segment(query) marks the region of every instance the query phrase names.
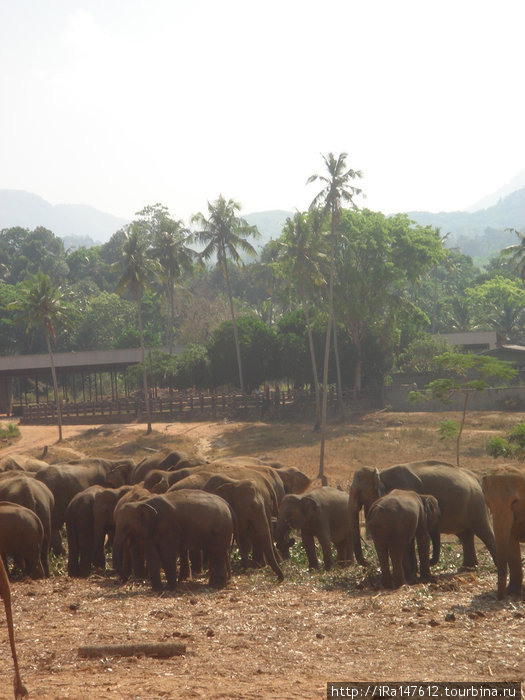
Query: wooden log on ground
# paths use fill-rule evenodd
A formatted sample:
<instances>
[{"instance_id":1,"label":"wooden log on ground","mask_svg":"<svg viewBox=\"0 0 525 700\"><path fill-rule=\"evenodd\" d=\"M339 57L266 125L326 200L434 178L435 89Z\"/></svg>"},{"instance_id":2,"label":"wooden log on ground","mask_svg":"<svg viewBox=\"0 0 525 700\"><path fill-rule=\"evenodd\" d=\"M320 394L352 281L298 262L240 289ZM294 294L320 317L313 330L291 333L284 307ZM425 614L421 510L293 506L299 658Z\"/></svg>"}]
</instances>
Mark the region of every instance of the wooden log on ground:
<instances>
[{"instance_id":1,"label":"wooden log on ground","mask_svg":"<svg viewBox=\"0 0 525 700\"><path fill-rule=\"evenodd\" d=\"M166 643L137 643L106 645L84 646L79 647L78 652L79 656L89 658L94 658L110 656L133 656L142 655L161 658L167 658L178 655L183 655L186 651L186 644L179 642L168 642Z\"/></svg>"}]
</instances>

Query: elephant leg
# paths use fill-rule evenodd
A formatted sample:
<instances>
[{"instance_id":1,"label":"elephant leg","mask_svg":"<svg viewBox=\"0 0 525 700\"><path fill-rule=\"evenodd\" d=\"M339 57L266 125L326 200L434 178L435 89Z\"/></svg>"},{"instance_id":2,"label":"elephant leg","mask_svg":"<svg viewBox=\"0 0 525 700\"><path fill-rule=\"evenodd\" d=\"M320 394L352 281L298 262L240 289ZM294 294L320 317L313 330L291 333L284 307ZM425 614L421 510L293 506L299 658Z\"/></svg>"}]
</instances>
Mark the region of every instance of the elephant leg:
<instances>
[{"instance_id":1,"label":"elephant leg","mask_svg":"<svg viewBox=\"0 0 525 700\"><path fill-rule=\"evenodd\" d=\"M237 532L236 537L240 557L241 565L244 570L248 569L250 565L249 555L251 543L249 536L244 532Z\"/></svg>"},{"instance_id":2,"label":"elephant leg","mask_svg":"<svg viewBox=\"0 0 525 700\"><path fill-rule=\"evenodd\" d=\"M146 571L145 566L145 553L143 543L135 541L131 543L129 551L131 560L131 568L136 578L141 579L145 578Z\"/></svg>"},{"instance_id":3,"label":"elephant leg","mask_svg":"<svg viewBox=\"0 0 525 700\"><path fill-rule=\"evenodd\" d=\"M354 562L354 558L352 538L348 537L342 541L334 544L336 548L337 554L337 561L338 565L342 567L346 567Z\"/></svg>"},{"instance_id":4,"label":"elephant leg","mask_svg":"<svg viewBox=\"0 0 525 700\"><path fill-rule=\"evenodd\" d=\"M93 546L91 535L87 533L82 533L80 538L79 549L79 576L84 578L90 575Z\"/></svg>"},{"instance_id":5,"label":"elephant leg","mask_svg":"<svg viewBox=\"0 0 525 700\"><path fill-rule=\"evenodd\" d=\"M382 583L383 587L389 589L393 587L393 584L390 569L389 554L388 547L375 542L375 546L381 570Z\"/></svg>"},{"instance_id":6,"label":"elephant leg","mask_svg":"<svg viewBox=\"0 0 525 700\"><path fill-rule=\"evenodd\" d=\"M63 546L61 534L61 528L54 527L52 531L52 550L56 556L65 555L65 550Z\"/></svg>"},{"instance_id":7,"label":"elephant leg","mask_svg":"<svg viewBox=\"0 0 525 700\"><path fill-rule=\"evenodd\" d=\"M474 543L474 533L470 530L466 530L458 534L458 538L459 538L463 548L463 559L462 568L467 569L475 568L478 563Z\"/></svg>"},{"instance_id":8,"label":"elephant leg","mask_svg":"<svg viewBox=\"0 0 525 700\"><path fill-rule=\"evenodd\" d=\"M222 548L214 547L208 549L209 561L209 586L217 589L224 588L229 580L227 563L228 557L227 550L225 553Z\"/></svg>"},{"instance_id":9,"label":"elephant leg","mask_svg":"<svg viewBox=\"0 0 525 700\"><path fill-rule=\"evenodd\" d=\"M42 543L40 555L40 559L45 578L49 578L50 574L49 569L49 543L45 537Z\"/></svg>"},{"instance_id":10,"label":"elephant leg","mask_svg":"<svg viewBox=\"0 0 525 700\"><path fill-rule=\"evenodd\" d=\"M314 537L312 533L301 530L302 543L307 555L310 570L319 568L319 564L317 558Z\"/></svg>"},{"instance_id":11,"label":"elephant leg","mask_svg":"<svg viewBox=\"0 0 525 700\"><path fill-rule=\"evenodd\" d=\"M406 548L405 543L400 543L396 542L390 549L390 554L392 562L393 575L393 582L395 589L407 583L406 580L403 565L403 560Z\"/></svg>"},{"instance_id":12,"label":"elephant leg","mask_svg":"<svg viewBox=\"0 0 525 700\"><path fill-rule=\"evenodd\" d=\"M473 532L486 546L495 564L496 564L496 546L494 532L489 519L488 513L484 513L482 518L478 520L474 523Z\"/></svg>"},{"instance_id":13,"label":"elephant leg","mask_svg":"<svg viewBox=\"0 0 525 700\"><path fill-rule=\"evenodd\" d=\"M180 561L179 581L189 580L190 576L190 565L189 552L187 548L182 548L179 555Z\"/></svg>"},{"instance_id":14,"label":"elephant leg","mask_svg":"<svg viewBox=\"0 0 525 700\"><path fill-rule=\"evenodd\" d=\"M67 564L68 576L73 577L79 577L79 551L77 539L72 532L68 537L68 562Z\"/></svg>"},{"instance_id":15,"label":"elephant leg","mask_svg":"<svg viewBox=\"0 0 525 700\"><path fill-rule=\"evenodd\" d=\"M427 581L431 580L430 563L430 537L425 527L420 530L416 535L419 560L420 577L422 581Z\"/></svg>"},{"instance_id":16,"label":"elephant leg","mask_svg":"<svg viewBox=\"0 0 525 700\"><path fill-rule=\"evenodd\" d=\"M175 589L177 585L177 553L174 553L171 544L163 543L160 549L160 561L166 575L168 589Z\"/></svg>"},{"instance_id":17,"label":"elephant leg","mask_svg":"<svg viewBox=\"0 0 525 700\"><path fill-rule=\"evenodd\" d=\"M161 568L161 560L157 548L151 544L146 547L146 562L148 573L153 591L162 591L161 574L160 572Z\"/></svg>"},{"instance_id":18,"label":"elephant leg","mask_svg":"<svg viewBox=\"0 0 525 700\"><path fill-rule=\"evenodd\" d=\"M319 533L318 537L322 550L325 570L330 570L333 566L333 558L330 538L328 533L324 531Z\"/></svg>"},{"instance_id":19,"label":"elephant leg","mask_svg":"<svg viewBox=\"0 0 525 700\"><path fill-rule=\"evenodd\" d=\"M273 544L270 533L270 528L266 519L253 524L254 534L254 542L263 553L263 555L267 563L277 575L279 581L284 580L284 575L280 566L277 560L276 551Z\"/></svg>"},{"instance_id":20,"label":"elephant leg","mask_svg":"<svg viewBox=\"0 0 525 700\"><path fill-rule=\"evenodd\" d=\"M518 539L511 536L508 549L508 565L510 574L509 579L509 585L507 589L508 594L514 597L520 597L523 577L523 574L521 560L521 551Z\"/></svg>"},{"instance_id":21,"label":"elephant leg","mask_svg":"<svg viewBox=\"0 0 525 700\"><path fill-rule=\"evenodd\" d=\"M202 574L204 569L203 554L201 549L192 549L189 551L189 555L191 566L191 570L192 574Z\"/></svg>"},{"instance_id":22,"label":"elephant leg","mask_svg":"<svg viewBox=\"0 0 525 700\"><path fill-rule=\"evenodd\" d=\"M418 568L416 555L415 548L415 541L413 538L408 545L403 558L403 567L405 575L406 580L411 584L415 583L417 579L417 574Z\"/></svg>"}]
</instances>

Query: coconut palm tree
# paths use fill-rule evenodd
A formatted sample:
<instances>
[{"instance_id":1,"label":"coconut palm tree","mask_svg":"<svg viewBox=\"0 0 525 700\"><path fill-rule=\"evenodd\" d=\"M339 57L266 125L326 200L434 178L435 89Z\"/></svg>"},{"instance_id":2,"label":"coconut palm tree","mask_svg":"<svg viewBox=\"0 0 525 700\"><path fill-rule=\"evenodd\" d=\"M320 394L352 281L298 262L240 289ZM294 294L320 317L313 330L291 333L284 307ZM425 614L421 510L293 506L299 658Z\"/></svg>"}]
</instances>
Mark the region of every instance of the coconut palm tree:
<instances>
[{"instance_id":1,"label":"coconut palm tree","mask_svg":"<svg viewBox=\"0 0 525 700\"><path fill-rule=\"evenodd\" d=\"M508 228L504 230L515 233L518 238L519 242L513 245L506 247L501 253L501 255L510 257L511 264L513 264L519 273L523 284L525 284L525 234L518 230L513 228Z\"/></svg>"},{"instance_id":2,"label":"coconut palm tree","mask_svg":"<svg viewBox=\"0 0 525 700\"><path fill-rule=\"evenodd\" d=\"M328 290L328 319L325 343L323 370L322 404L321 409L321 433L319 477L324 486L327 482L324 472L324 458L326 435L326 421L328 378L328 369L331 333L334 326L333 295L336 245L336 231L342 205L347 204L353 208L357 208L354 202L354 197L361 193L360 189L350 185L351 180L362 177L362 173L347 167L346 161L348 154L342 153L336 157L332 152L323 157L327 173L323 175L315 174L308 178L307 184L319 181L324 185L313 200L310 208L320 208L330 215L330 266Z\"/></svg>"},{"instance_id":3,"label":"coconut palm tree","mask_svg":"<svg viewBox=\"0 0 525 700\"><path fill-rule=\"evenodd\" d=\"M216 201L208 204L208 216L198 213L192 217L192 223L199 228L193 235L195 240L204 247L200 255L203 260L207 261L215 256L226 283L235 343L241 393L245 394L239 339L228 267L228 260L232 260L237 266L242 264L241 253L256 257L256 252L254 248L246 239L251 236L257 239L260 235L256 226L250 226L247 221L236 214L240 211L240 204L231 199L227 200L221 194Z\"/></svg>"},{"instance_id":4,"label":"coconut palm tree","mask_svg":"<svg viewBox=\"0 0 525 700\"><path fill-rule=\"evenodd\" d=\"M306 321L316 405L315 430L319 430L321 412L320 389L318 378L317 366L310 319L308 299L312 294L314 289L326 285L326 275L328 243L324 234L321 229L321 217L314 215L318 212L312 212L310 216L297 212L292 219L287 219L283 232L283 236L279 239L280 249L279 257L285 268L289 270L288 277L297 289Z\"/></svg>"},{"instance_id":5,"label":"coconut palm tree","mask_svg":"<svg viewBox=\"0 0 525 700\"><path fill-rule=\"evenodd\" d=\"M11 303L7 306L16 310L18 317L26 322L28 331L32 328L43 328L47 349L49 353L57 417L59 436L59 442L62 442L62 424L61 401L59 393L53 352L51 343L56 344L55 330L59 327L70 328L72 324L68 306L65 301L66 296L61 287L54 284L49 276L40 271L33 277L25 280L22 290L23 298Z\"/></svg>"},{"instance_id":6,"label":"coconut palm tree","mask_svg":"<svg viewBox=\"0 0 525 700\"><path fill-rule=\"evenodd\" d=\"M151 287L154 279L160 272L160 264L149 256L149 249L150 243L139 222L133 222L124 230L124 244L122 250L122 258L116 264L121 273L117 286L118 294L123 295L128 289L137 305L137 317L138 321L143 381L143 389L147 418L147 435L152 432L151 407L146 370L141 301L145 289Z\"/></svg>"},{"instance_id":7,"label":"coconut palm tree","mask_svg":"<svg viewBox=\"0 0 525 700\"><path fill-rule=\"evenodd\" d=\"M175 287L185 273L191 273L193 269L193 263L196 256L195 252L185 245L190 233L184 226L182 221L166 218L163 222L162 229L154 234L151 254L160 264L161 272L160 276L165 291L168 304L168 322L167 343L169 352L173 352L175 316Z\"/></svg>"}]
</instances>

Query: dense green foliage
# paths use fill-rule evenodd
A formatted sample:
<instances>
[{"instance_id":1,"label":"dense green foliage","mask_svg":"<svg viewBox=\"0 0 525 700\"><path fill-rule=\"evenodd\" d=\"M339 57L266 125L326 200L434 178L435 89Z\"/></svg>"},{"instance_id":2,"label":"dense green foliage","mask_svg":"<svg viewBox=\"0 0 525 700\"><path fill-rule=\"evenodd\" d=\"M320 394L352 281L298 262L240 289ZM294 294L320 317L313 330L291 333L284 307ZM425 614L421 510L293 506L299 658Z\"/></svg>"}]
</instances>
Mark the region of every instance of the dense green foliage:
<instances>
[{"instance_id":1,"label":"dense green foliage","mask_svg":"<svg viewBox=\"0 0 525 700\"><path fill-rule=\"evenodd\" d=\"M287 221L278 240L270 241L252 261L234 251L255 251L246 239L257 233L238 219L227 255L209 225L212 214L193 218L201 236L192 233L161 204L143 208L129 230L118 230L105 245L65 251L62 240L43 227L30 230L17 227L0 231L0 355L47 352L44 328L17 313L27 294L27 284L38 272L46 275L52 288L60 290L60 300L69 323L55 326L54 351L140 347L137 313L137 288L139 284L144 345L155 349L178 348L178 357L153 352L149 370L156 385L180 388L240 385L232 323L236 322L246 390L253 390L266 381L280 381L296 387L314 386L314 368L321 379L329 308L329 278L333 276L333 306L342 387L346 390L381 386L386 378L398 372L436 372L436 357L446 350L430 333L495 329L511 344L525 340L525 291L523 287L523 236L518 231L518 244L509 252L495 256L480 270L467 255L444 247L445 237L438 230L413 223L404 215L390 217L368 210L340 209L332 233L330 216L321 210L299 213ZM131 231L136 238L136 252L142 256L142 267L148 270L147 282L125 277L121 263ZM337 382L333 342L329 354L328 385ZM200 256L190 248L193 242L202 246Z\"/></svg>"}]
</instances>

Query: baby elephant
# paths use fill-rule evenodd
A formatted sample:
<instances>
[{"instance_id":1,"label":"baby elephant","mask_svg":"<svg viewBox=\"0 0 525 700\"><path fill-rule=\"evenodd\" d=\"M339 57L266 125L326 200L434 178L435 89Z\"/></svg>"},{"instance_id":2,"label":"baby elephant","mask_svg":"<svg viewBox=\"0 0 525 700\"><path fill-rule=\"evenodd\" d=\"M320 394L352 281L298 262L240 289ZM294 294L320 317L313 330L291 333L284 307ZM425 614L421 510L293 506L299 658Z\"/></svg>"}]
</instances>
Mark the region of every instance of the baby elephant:
<instances>
[{"instance_id":1,"label":"baby elephant","mask_svg":"<svg viewBox=\"0 0 525 700\"><path fill-rule=\"evenodd\" d=\"M376 500L369 509L367 524L373 540L379 560L382 574L382 583L385 588L398 587L406 583L415 581L417 573L417 565L414 542L416 539L418 548L421 580L430 580L430 542L432 537L435 552L439 552L440 540L439 518L440 512L437 500L434 496L417 494L417 492L396 489ZM390 571L389 556L392 562L393 576Z\"/></svg>"},{"instance_id":2,"label":"baby elephant","mask_svg":"<svg viewBox=\"0 0 525 700\"><path fill-rule=\"evenodd\" d=\"M348 514L348 494L336 488L324 486L300 495L287 494L281 501L275 531L277 546L283 557L288 557L287 536L290 528L300 530L303 545L307 555L310 569L317 569L319 565L316 554L314 538L318 539L322 549L325 569L329 570L333 564L331 542L336 546L338 563L347 565L354 560L351 529Z\"/></svg>"}]
</instances>

